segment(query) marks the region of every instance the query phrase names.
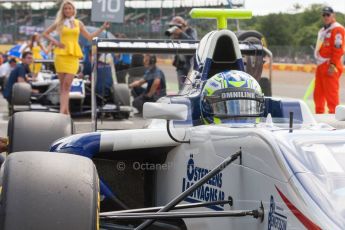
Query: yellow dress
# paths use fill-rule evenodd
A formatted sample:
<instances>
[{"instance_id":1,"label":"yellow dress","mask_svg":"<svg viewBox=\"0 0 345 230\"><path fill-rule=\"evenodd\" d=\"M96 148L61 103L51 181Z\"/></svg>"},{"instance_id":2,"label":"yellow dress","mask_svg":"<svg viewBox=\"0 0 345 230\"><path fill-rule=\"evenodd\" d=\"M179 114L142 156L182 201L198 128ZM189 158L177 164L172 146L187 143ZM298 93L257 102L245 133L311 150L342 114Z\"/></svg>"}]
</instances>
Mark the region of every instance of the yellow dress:
<instances>
[{"instance_id":1,"label":"yellow dress","mask_svg":"<svg viewBox=\"0 0 345 230\"><path fill-rule=\"evenodd\" d=\"M54 52L55 56L54 61L56 72L58 73L77 74L79 67L79 59L83 57L81 49L78 42L79 38L80 29L78 20L74 20L75 28L70 28L64 25L60 34L60 42L66 47L62 48L55 48Z\"/></svg>"},{"instance_id":2,"label":"yellow dress","mask_svg":"<svg viewBox=\"0 0 345 230\"><path fill-rule=\"evenodd\" d=\"M40 55L41 50L40 46L33 46L31 50L32 54L33 52L33 57L35 60L38 59L42 59L41 53ZM30 67L31 72L36 74L39 73L42 67L42 64L40 63L36 63L38 64L31 64Z\"/></svg>"}]
</instances>

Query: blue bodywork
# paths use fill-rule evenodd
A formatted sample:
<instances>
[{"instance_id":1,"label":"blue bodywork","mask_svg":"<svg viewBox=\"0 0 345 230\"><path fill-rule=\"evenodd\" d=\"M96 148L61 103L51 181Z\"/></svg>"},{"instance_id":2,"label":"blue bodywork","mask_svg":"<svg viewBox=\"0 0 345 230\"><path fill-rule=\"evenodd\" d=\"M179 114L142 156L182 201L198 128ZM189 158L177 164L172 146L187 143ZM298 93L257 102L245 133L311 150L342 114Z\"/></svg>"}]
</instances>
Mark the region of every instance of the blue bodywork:
<instances>
[{"instance_id":1,"label":"blue bodywork","mask_svg":"<svg viewBox=\"0 0 345 230\"><path fill-rule=\"evenodd\" d=\"M75 135L64 138L57 141L52 145L50 151L53 152L57 152L68 153L82 156L87 157L91 159L100 152L100 139L101 135L97 132L92 133L88 133ZM110 198L116 196L101 178L100 180L100 190L101 194L105 196Z\"/></svg>"},{"instance_id":2,"label":"blue bodywork","mask_svg":"<svg viewBox=\"0 0 345 230\"><path fill-rule=\"evenodd\" d=\"M84 156L89 158L93 158L98 152L99 154L100 146L100 133L96 132L92 133L88 133L75 135L64 138L57 141L52 145L50 151L53 152L57 152L70 153L72 154Z\"/></svg>"}]
</instances>

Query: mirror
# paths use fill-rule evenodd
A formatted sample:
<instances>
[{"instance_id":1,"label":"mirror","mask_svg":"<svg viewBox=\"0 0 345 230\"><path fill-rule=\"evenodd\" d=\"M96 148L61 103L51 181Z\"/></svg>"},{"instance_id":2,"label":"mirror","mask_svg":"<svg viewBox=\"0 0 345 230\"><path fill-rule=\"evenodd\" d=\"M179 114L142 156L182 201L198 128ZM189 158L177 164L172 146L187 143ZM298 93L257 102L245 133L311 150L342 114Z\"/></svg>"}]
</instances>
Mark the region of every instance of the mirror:
<instances>
[{"instance_id":1,"label":"mirror","mask_svg":"<svg viewBox=\"0 0 345 230\"><path fill-rule=\"evenodd\" d=\"M345 121L345 106L343 105L339 105L336 107L335 116L336 120L341 121Z\"/></svg>"},{"instance_id":2,"label":"mirror","mask_svg":"<svg viewBox=\"0 0 345 230\"><path fill-rule=\"evenodd\" d=\"M146 102L143 107L143 117L147 119L157 119L174 120L178 120L183 121L187 120L188 110L188 109L187 105L183 104L172 104L162 103Z\"/></svg>"}]
</instances>

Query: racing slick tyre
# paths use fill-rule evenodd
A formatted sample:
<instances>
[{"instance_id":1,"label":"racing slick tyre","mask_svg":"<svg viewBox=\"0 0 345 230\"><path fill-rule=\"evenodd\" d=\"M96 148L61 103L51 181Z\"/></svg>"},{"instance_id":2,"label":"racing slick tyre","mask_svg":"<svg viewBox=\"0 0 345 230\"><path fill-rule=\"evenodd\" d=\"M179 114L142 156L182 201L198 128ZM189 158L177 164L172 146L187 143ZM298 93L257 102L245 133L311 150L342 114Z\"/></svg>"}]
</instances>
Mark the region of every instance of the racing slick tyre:
<instances>
[{"instance_id":1,"label":"racing slick tyre","mask_svg":"<svg viewBox=\"0 0 345 230\"><path fill-rule=\"evenodd\" d=\"M130 91L127 84L115 84L113 87L113 99L115 104L123 105L125 106L129 106L130 104Z\"/></svg>"},{"instance_id":2,"label":"racing slick tyre","mask_svg":"<svg viewBox=\"0 0 345 230\"><path fill-rule=\"evenodd\" d=\"M265 96L272 96L271 82L268 78L264 77L261 77L259 83L260 87L261 85L262 92L263 92Z\"/></svg>"},{"instance_id":3,"label":"racing slick tyre","mask_svg":"<svg viewBox=\"0 0 345 230\"><path fill-rule=\"evenodd\" d=\"M130 91L127 84L115 84L113 87L113 96L114 104L115 104L121 107L121 106L125 106L129 107L130 105ZM130 111L120 111L118 112L112 113L113 118L116 119L128 119L130 115Z\"/></svg>"},{"instance_id":4,"label":"racing slick tyre","mask_svg":"<svg viewBox=\"0 0 345 230\"><path fill-rule=\"evenodd\" d=\"M74 126L71 118L67 115L56 113L26 111L28 112L19 112L14 114L10 119L8 125L8 137L9 141L8 150L9 153L13 152L24 151L48 151L52 143L56 140L63 137L73 134L74 130Z\"/></svg>"},{"instance_id":5,"label":"racing slick tyre","mask_svg":"<svg viewBox=\"0 0 345 230\"><path fill-rule=\"evenodd\" d=\"M251 75L258 81L260 80L263 68L264 61L263 60L263 55L258 55L254 57L252 56L248 56L244 58L244 60L246 64L246 72ZM263 45L264 41L264 38L262 34L257 31L253 30L248 30L250 31L237 31L236 35L239 41L246 42L253 44L258 44Z\"/></svg>"},{"instance_id":6,"label":"racing slick tyre","mask_svg":"<svg viewBox=\"0 0 345 230\"><path fill-rule=\"evenodd\" d=\"M31 93L32 89L30 84L23 82L19 82L21 83L15 83L13 86L12 92L11 103L14 105L29 105L30 103Z\"/></svg>"},{"instance_id":7,"label":"racing slick tyre","mask_svg":"<svg viewBox=\"0 0 345 230\"><path fill-rule=\"evenodd\" d=\"M91 160L87 158L70 154L39 152L18 152L10 155L2 166L0 176L1 180L0 229L5 230L91 230L98 230L99 194L99 181L96 169Z\"/></svg>"},{"instance_id":8,"label":"racing slick tyre","mask_svg":"<svg viewBox=\"0 0 345 230\"><path fill-rule=\"evenodd\" d=\"M130 116L130 112L119 112L115 113L112 113L113 118L117 120L118 119L128 119Z\"/></svg>"},{"instance_id":9,"label":"racing slick tyre","mask_svg":"<svg viewBox=\"0 0 345 230\"><path fill-rule=\"evenodd\" d=\"M24 110L29 110L32 88L30 84L23 82L19 82L21 83L16 83L13 85L11 98L11 102L9 106L9 116L10 116L17 111Z\"/></svg>"}]
</instances>

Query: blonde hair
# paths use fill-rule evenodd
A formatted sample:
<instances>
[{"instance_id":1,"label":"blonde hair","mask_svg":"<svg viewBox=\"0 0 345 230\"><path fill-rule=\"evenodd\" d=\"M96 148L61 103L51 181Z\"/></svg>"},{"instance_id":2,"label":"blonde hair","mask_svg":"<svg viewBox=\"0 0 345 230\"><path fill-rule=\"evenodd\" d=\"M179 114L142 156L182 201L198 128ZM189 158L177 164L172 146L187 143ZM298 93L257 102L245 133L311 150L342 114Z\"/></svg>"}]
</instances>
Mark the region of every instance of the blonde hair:
<instances>
[{"instance_id":1,"label":"blonde hair","mask_svg":"<svg viewBox=\"0 0 345 230\"><path fill-rule=\"evenodd\" d=\"M56 31L60 33L63 27L64 21L66 18L63 11L65 5L69 4L70 5L71 5L74 10L74 14L73 16L75 17L77 12L76 8L73 2L74 1L68 0L64 0L61 4L59 11L57 13L56 18L54 23L56 26Z\"/></svg>"}]
</instances>

